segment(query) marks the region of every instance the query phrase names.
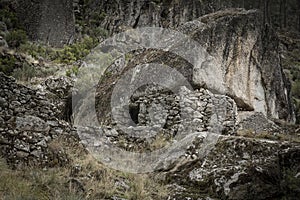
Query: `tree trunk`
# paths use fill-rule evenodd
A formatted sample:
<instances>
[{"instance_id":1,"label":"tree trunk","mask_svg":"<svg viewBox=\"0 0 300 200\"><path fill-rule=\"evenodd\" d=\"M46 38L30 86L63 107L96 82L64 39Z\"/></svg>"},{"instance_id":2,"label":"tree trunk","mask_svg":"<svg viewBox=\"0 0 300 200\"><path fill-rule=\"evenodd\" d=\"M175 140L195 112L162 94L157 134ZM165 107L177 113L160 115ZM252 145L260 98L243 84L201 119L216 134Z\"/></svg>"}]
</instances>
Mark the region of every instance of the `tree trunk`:
<instances>
[{"instance_id":1,"label":"tree trunk","mask_svg":"<svg viewBox=\"0 0 300 200\"><path fill-rule=\"evenodd\" d=\"M269 0L265 0L264 3L264 24L269 23L270 23L270 19L269 6Z\"/></svg>"},{"instance_id":2,"label":"tree trunk","mask_svg":"<svg viewBox=\"0 0 300 200\"><path fill-rule=\"evenodd\" d=\"M288 27L287 26L287 1L285 0L283 0L283 8L284 22L284 28ZM298 1L299 3L299 0Z\"/></svg>"},{"instance_id":3,"label":"tree trunk","mask_svg":"<svg viewBox=\"0 0 300 200\"><path fill-rule=\"evenodd\" d=\"M284 16L283 11L283 0L280 0L279 11L280 9L279 14L280 12L279 17L279 24L281 30L283 27L283 14Z\"/></svg>"},{"instance_id":4,"label":"tree trunk","mask_svg":"<svg viewBox=\"0 0 300 200\"><path fill-rule=\"evenodd\" d=\"M298 30L300 33L300 0L298 0Z\"/></svg>"}]
</instances>

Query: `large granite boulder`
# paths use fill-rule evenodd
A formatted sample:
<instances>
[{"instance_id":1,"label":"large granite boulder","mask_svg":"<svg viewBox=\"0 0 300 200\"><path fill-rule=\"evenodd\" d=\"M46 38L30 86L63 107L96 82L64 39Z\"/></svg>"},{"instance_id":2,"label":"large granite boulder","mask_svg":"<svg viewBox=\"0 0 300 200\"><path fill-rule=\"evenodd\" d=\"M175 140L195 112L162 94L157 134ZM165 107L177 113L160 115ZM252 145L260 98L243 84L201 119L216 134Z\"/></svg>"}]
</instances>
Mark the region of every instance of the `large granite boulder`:
<instances>
[{"instance_id":1,"label":"large granite boulder","mask_svg":"<svg viewBox=\"0 0 300 200\"><path fill-rule=\"evenodd\" d=\"M263 24L262 15L259 11L253 10L248 11L235 9L237 10L227 10L209 14L191 22L185 24L179 28L198 42L205 47L208 52L213 56L215 62L201 63L194 68L193 81L197 84L205 83L209 88L213 88L219 92L224 93L234 98L240 110L261 112L265 115L272 118L283 119L289 121L294 121L294 115L290 95L290 88L289 83L283 72L280 59L279 44L279 40L272 28L267 25Z\"/></svg>"},{"instance_id":2,"label":"large granite boulder","mask_svg":"<svg viewBox=\"0 0 300 200\"><path fill-rule=\"evenodd\" d=\"M172 191L172 199L176 200L183 199L250 199L296 199L300 193L299 186L300 180L299 171L300 169L298 164L300 160L300 156L299 145L290 144L284 142L254 138L224 137L219 140L215 147L205 158L201 159L190 160L183 158L171 171L159 173L159 177L165 177Z\"/></svg>"},{"instance_id":3,"label":"large granite boulder","mask_svg":"<svg viewBox=\"0 0 300 200\"><path fill-rule=\"evenodd\" d=\"M20 21L24 26L30 38L35 41L39 41L50 45L56 47L61 47L65 44L70 43L74 39L75 29L75 20L73 8L73 0L57 0L53 1L47 0L38 1L16 0L14 5L16 8L17 15Z\"/></svg>"}]
</instances>

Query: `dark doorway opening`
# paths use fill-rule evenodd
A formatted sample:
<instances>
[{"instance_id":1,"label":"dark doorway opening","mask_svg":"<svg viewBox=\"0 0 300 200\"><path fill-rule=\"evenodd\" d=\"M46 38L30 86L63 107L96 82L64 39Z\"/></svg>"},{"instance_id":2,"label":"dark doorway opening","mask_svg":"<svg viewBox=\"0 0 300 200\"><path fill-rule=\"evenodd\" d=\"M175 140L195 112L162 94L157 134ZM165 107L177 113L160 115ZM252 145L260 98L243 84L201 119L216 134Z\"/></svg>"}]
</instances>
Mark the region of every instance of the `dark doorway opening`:
<instances>
[{"instance_id":1,"label":"dark doorway opening","mask_svg":"<svg viewBox=\"0 0 300 200\"><path fill-rule=\"evenodd\" d=\"M139 111L140 109L139 104L130 104L129 109L129 113L131 118L135 124L138 124L139 122L138 117Z\"/></svg>"}]
</instances>

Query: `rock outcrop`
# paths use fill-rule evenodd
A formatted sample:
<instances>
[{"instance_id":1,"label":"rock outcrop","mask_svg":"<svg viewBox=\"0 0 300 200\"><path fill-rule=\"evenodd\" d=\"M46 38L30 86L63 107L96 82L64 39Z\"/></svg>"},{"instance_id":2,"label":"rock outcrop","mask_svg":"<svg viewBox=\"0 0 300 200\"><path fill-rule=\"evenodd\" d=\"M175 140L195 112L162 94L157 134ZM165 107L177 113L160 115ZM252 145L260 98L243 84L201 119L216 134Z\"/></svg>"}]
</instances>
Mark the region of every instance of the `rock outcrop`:
<instances>
[{"instance_id":1,"label":"rock outcrop","mask_svg":"<svg viewBox=\"0 0 300 200\"><path fill-rule=\"evenodd\" d=\"M173 192L172 199L235 199L280 199L284 197L288 199L296 199L299 194L299 186L295 186L300 183L299 170L298 164L300 157L299 144L296 146L289 144L276 141L238 137L231 137L221 137L214 149L203 159L197 159L191 162L187 162L182 161L177 167L169 172L163 173L167 178L171 187Z\"/></svg>"},{"instance_id":2,"label":"rock outcrop","mask_svg":"<svg viewBox=\"0 0 300 200\"><path fill-rule=\"evenodd\" d=\"M194 77L195 84L205 83L209 88L213 88L234 98L240 110L261 112L265 115L271 118L282 119L289 121L294 121L294 115L290 95L290 90L288 80L286 79L281 65L279 47L279 41L274 31L269 26L262 24L262 14L258 11L252 10L248 11L242 10L225 10L204 16L194 21L187 23L179 28L206 48L206 49L215 60L213 65L200 63L194 69L195 72ZM216 83L211 81L214 76L218 78Z\"/></svg>"},{"instance_id":3,"label":"rock outcrop","mask_svg":"<svg viewBox=\"0 0 300 200\"><path fill-rule=\"evenodd\" d=\"M193 0L168 1L140 0L135 0L133 1L127 0L123 1L90 1L88 5L86 5L88 8L88 17L92 19L95 14L102 17L102 20L98 23L103 27L108 30L112 33L119 32L129 27L133 28L145 26L170 27L176 27L180 24L189 21L198 17L206 13L207 6L202 5L199 1Z\"/></svg>"},{"instance_id":4,"label":"rock outcrop","mask_svg":"<svg viewBox=\"0 0 300 200\"><path fill-rule=\"evenodd\" d=\"M184 23L195 19L201 16L228 8L260 9L264 9L264 3L256 1L248 1L246 2L234 0L221 1L217 0L178 0L174 1L170 0L136 0L110 1L106 0L102 1L92 0L85 4L84 5L77 0L76 12L80 15L81 10L85 10L85 17L90 20L91 24L98 26L103 27L113 33L125 30L123 29L147 26L157 26L167 28L175 28ZM266 16L263 19L263 23L267 21Z\"/></svg>"},{"instance_id":5,"label":"rock outcrop","mask_svg":"<svg viewBox=\"0 0 300 200\"><path fill-rule=\"evenodd\" d=\"M17 15L20 21L24 26L30 38L35 41L39 41L50 45L56 47L61 47L65 44L74 41L75 27L75 21L73 9L73 0L57 0L53 1L47 0L38 1L16 0L15 7L16 7Z\"/></svg>"}]
</instances>

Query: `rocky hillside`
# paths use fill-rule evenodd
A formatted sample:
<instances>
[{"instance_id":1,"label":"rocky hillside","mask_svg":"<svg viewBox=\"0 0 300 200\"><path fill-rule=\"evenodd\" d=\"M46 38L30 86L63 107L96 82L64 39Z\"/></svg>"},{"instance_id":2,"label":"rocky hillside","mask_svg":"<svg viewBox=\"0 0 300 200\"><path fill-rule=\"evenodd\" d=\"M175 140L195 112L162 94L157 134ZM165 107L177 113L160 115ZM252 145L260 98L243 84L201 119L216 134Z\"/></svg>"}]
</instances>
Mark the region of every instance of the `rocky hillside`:
<instances>
[{"instance_id":1,"label":"rocky hillside","mask_svg":"<svg viewBox=\"0 0 300 200\"><path fill-rule=\"evenodd\" d=\"M226 7L235 7L233 2L226 4L219 1L139 1L44 1L38 2L17 0L12 2L3 1L0 7L0 33L1 37L0 64L0 199L110 199L114 200L147 199L196 199L297 199L300 194L300 127L296 124L295 103L299 97L294 86L297 81L298 41L284 33L278 34L273 26L266 19L266 11L238 9L222 9ZM74 42L59 49L44 44L45 42L57 47L67 43L74 36ZM149 28L143 29L142 26L155 26L173 29ZM74 13L76 18L76 26L72 19ZM129 51L125 51L126 44L130 46ZM32 43L30 39L41 42ZM34 13L32 9L42 11ZM115 34L126 31L120 35Z\"/></svg>"},{"instance_id":2,"label":"rocky hillside","mask_svg":"<svg viewBox=\"0 0 300 200\"><path fill-rule=\"evenodd\" d=\"M193 66L168 52L148 50L141 53L135 53L125 66L114 64L107 68L103 78L99 82L97 93L98 119L102 124L113 127L114 134L105 134L107 139L102 138L103 143L110 146L116 144L130 152L150 150L154 151L152 144L163 138L167 143L177 141L171 151L159 151L160 157L151 157L151 165L146 162L145 167L139 158L131 157L129 168L138 171L153 168L166 178L172 185L173 199L191 198L244 199L266 199L271 198L280 199L284 192L276 184L280 184L281 180L277 180L275 185L267 177L261 178L263 172L272 173L270 167L280 171L281 166L275 166L272 162L280 162L281 152L298 151L297 139L290 142L284 151L284 142L273 140L276 135L287 136L285 130L267 118L293 120L294 116L290 98L288 94L289 89L288 82L283 73L279 58L279 44L277 36L271 29L260 24L261 14L256 11L234 10L227 10L206 15L195 20L182 25L178 29L190 36L205 47L215 57L214 61L206 60ZM163 63L173 67L184 75L194 89L189 88L179 89L180 98L176 100L174 94L151 84L146 89L142 88L130 98L129 111L137 126L126 130L118 125L118 119L123 124L128 124L125 105L120 102L112 110L107 102L113 101L113 89L117 87L116 82L121 81L126 71L130 73L128 80L132 83L139 79L143 79L142 69L153 66L141 66L145 63ZM211 133L221 134L212 151L205 155L206 145L210 144L211 136L205 135ZM147 126L158 126L163 123L162 112L166 115L166 125L159 130L159 139L148 130ZM108 164L120 165L119 161L128 162L117 155L113 154ZM94 145L89 146L92 152L108 152ZM139 137L141 131L148 136L144 140ZM270 182L266 188L255 186ZM86 122L91 116L81 116ZM100 140L93 135L88 140ZM149 118L148 113L154 113L154 118ZM158 103L163 108L155 108ZM173 47L167 46L170 53ZM174 48L178 48L179 44L175 43ZM126 90L131 90L129 85ZM176 154L173 149L176 148Z\"/></svg>"}]
</instances>

